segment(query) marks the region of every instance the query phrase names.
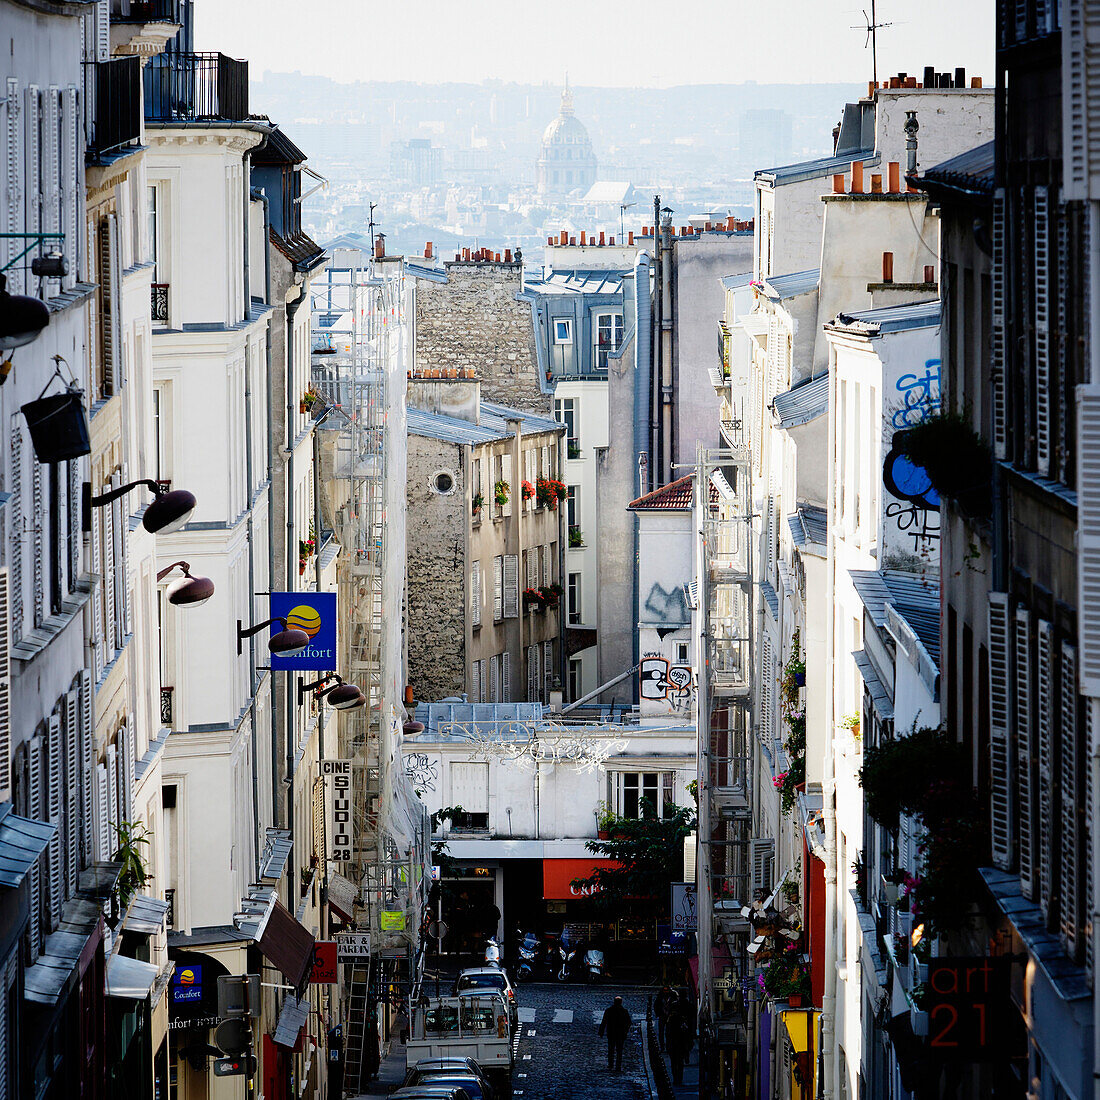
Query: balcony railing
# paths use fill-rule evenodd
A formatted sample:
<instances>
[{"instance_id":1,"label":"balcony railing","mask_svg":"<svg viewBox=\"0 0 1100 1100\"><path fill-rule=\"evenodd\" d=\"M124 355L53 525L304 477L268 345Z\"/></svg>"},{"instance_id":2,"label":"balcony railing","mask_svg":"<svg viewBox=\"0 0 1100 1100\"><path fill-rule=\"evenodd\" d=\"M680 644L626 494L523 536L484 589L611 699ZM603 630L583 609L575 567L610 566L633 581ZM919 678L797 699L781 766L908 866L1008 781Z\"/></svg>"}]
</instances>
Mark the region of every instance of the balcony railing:
<instances>
[{"instance_id":1,"label":"balcony railing","mask_svg":"<svg viewBox=\"0 0 1100 1100\"><path fill-rule=\"evenodd\" d=\"M151 318L153 322L168 323L168 298L169 284L151 283Z\"/></svg>"},{"instance_id":2,"label":"balcony railing","mask_svg":"<svg viewBox=\"0 0 1100 1100\"><path fill-rule=\"evenodd\" d=\"M236 60L219 53L161 54L147 65L145 71L145 117L148 122L161 123L200 121L238 121L248 118L248 61Z\"/></svg>"},{"instance_id":3,"label":"balcony railing","mask_svg":"<svg viewBox=\"0 0 1100 1100\"><path fill-rule=\"evenodd\" d=\"M113 0L111 18L112 23L144 23L159 22L180 23L180 0Z\"/></svg>"},{"instance_id":4,"label":"balcony railing","mask_svg":"<svg viewBox=\"0 0 1100 1100\"><path fill-rule=\"evenodd\" d=\"M141 100L141 63L137 56L85 63L85 105L87 141L87 153L90 160L140 140L141 132L140 104Z\"/></svg>"},{"instance_id":5,"label":"balcony railing","mask_svg":"<svg viewBox=\"0 0 1100 1100\"><path fill-rule=\"evenodd\" d=\"M171 686L162 686L160 689L160 720L163 726L171 728L173 723L173 696L174 688Z\"/></svg>"}]
</instances>

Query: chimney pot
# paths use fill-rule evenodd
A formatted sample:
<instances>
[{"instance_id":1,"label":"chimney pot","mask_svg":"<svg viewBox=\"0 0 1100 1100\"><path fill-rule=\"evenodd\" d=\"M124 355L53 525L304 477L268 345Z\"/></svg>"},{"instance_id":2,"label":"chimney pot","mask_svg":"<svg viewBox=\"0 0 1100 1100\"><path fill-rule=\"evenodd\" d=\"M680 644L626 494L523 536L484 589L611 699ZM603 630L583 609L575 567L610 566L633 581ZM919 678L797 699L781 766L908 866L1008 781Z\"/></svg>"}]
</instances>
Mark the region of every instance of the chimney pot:
<instances>
[{"instance_id":1,"label":"chimney pot","mask_svg":"<svg viewBox=\"0 0 1100 1100\"><path fill-rule=\"evenodd\" d=\"M581 246L586 246L586 232L581 230L580 237L580 242Z\"/></svg>"},{"instance_id":2,"label":"chimney pot","mask_svg":"<svg viewBox=\"0 0 1100 1100\"><path fill-rule=\"evenodd\" d=\"M572 247L576 245L576 238L577 237L573 236L569 238L569 243Z\"/></svg>"},{"instance_id":3,"label":"chimney pot","mask_svg":"<svg viewBox=\"0 0 1100 1100\"><path fill-rule=\"evenodd\" d=\"M609 239L609 246L613 247L615 244L615 238L616 237L612 236Z\"/></svg>"},{"instance_id":4,"label":"chimney pot","mask_svg":"<svg viewBox=\"0 0 1100 1100\"><path fill-rule=\"evenodd\" d=\"M954 74L954 86L961 89L966 87L966 72L965 67L956 67Z\"/></svg>"},{"instance_id":5,"label":"chimney pot","mask_svg":"<svg viewBox=\"0 0 1100 1100\"><path fill-rule=\"evenodd\" d=\"M927 284L933 284L935 281L935 269L933 265L924 265L924 282Z\"/></svg>"},{"instance_id":6,"label":"chimney pot","mask_svg":"<svg viewBox=\"0 0 1100 1100\"><path fill-rule=\"evenodd\" d=\"M504 254L504 259L506 263L512 263L512 252L510 248L506 248Z\"/></svg>"},{"instance_id":7,"label":"chimney pot","mask_svg":"<svg viewBox=\"0 0 1100 1100\"><path fill-rule=\"evenodd\" d=\"M850 192L853 194L859 194L863 193L863 161L853 161L851 165L851 183Z\"/></svg>"},{"instance_id":8,"label":"chimney pot","mask_svg":"<svg viewBox=\"0 0 1100 1100\"><path fill-rule=\"evenodd\" d=\"M892 194L900 193L900 162L888 162L888 192Z\"/></svg>"},{"instance_id":9,"label":"chimney pot","mask_svg":"<svg viewBox=\"0 0 1100 1100\"><path fill-rule=\"evenodd\" d=\"M501 260L501 254L499 253L495 253L494 256L494 262L499 263Z\"/></svg>"},{"instance_id":10,"label":"chimney pot","mask_svg":"<svg viewBox=\"0 0 1100 1100\"><path fill-rule=\"evenodd\" d=\"M425 258L432 258L432 248L433 246L432 242L428 241L425 246L424 255Z\"/></svg>"},{"instance_id":11,"label":"chimney pot","mask_svg":"<svg viewBox=\"0 0 1100 1100\"><path fill-rule=\"evenodd\" d=\"M548 236L547 243L549 246L553 246L555 242L554 236Z\"/></svg>"},{"instance_id":12,"label":"chimney pot","mask_svg":"<svg viewBox=\"0 0 1100 1100\"><path fill-rule=\"evenodd\" d=\"M605 231L601 231L599 235L599 245L602 246L605 244Z\"/></svg>"},{"instance_id":13,"label":"chimney pot","mask_svg":"<svg viewBox=\"0 0 1100 1100\"><path fill-rule=\"evenodd\" d=\"M632 246L634 243L634 231L628 231L628 244Z\"/></svg>"},{"instance_id":14,"label":"chimney pot","mask_svg":"<svg viewBox=\"0 0 1100 1100\"><path fill-rule=\"evenodd\" d=\"M845 177L843 173L833 175L833 194L845 194Z\"/></svg>"},{"instance_id":15,"label":"chimney pot","mask_svg":"<svg viewBox=\"0 0 1100 1100\"><path fill-rule=\"evenodd\" d=\"M868 98L872 98L877 86L874 81L868 81Z\"/></svg>"},{"instance_id":16,"label":"chimney pot","mask_svg":"<svg viewBox=\"0 0 1100 1100\"><path fill-rule=\"evenodd\" d=\"M564 246L568 244L568 233L563 229L560 233L560 245Z\"/></svg>"},{"instance_id":17,"label":"chimney pot","mask_svg":"<svg viewBox=\"0 0 1100 1100\"><path fill-rule=\"evenodd\" d=\"M897 89L901 87L901 82L900 78L896 76L892 76L889 80L889 89Z\"/></svg>"},{"instance_id":18,"label":"chimney pot","mask_svg":"<svg viewBox=\"0 0 1100 1100\"><path fill-rule=\"evenodd\" d=\"M882 193L882 177L881 173L873 173L871 176L871 193L877 194Z\"/></svg>"},{"instance_id":19,"label":"chimney pot","mask_svg":"<svg viewBox=\"0 0 1100 1100\"><path fill-rule=\"evenodd\" d=\"M930 66L925 66L923 74L923 83L925 88L933 88L935 85L935 72L934 68Z\"/></svg>"},{"instance_id":20,"label":"chimney pot","mask_svg":"<svg viewBox=\"0 0 1100 1100\"><path fill-rule=\"evenodd\" d=\"M981 89L983 86L983 78L979 76L971 77L971 85L970 85L972 89Z\"/></svg>"},{"instance_id":21,"label":"chimney pot","mask_svg":"<svg viewBox=\"0 0 1100 1100\"><path fill-rule=\"evenodd\" d=\"M882 252L882 283L893 283L893 266L894 256L893 252L887 251Z\"/></svg>"},{"instance_id":22,"label":"chimney pot","mask_svg":"<svg viewBox=\"0 0 1100 1100\"><path fill-rule=\"evenodd\" d=\"M904 84L907 89L916 89L918 86L917 81L915 76L909 76Z\"/></svg>"}]
</instances>

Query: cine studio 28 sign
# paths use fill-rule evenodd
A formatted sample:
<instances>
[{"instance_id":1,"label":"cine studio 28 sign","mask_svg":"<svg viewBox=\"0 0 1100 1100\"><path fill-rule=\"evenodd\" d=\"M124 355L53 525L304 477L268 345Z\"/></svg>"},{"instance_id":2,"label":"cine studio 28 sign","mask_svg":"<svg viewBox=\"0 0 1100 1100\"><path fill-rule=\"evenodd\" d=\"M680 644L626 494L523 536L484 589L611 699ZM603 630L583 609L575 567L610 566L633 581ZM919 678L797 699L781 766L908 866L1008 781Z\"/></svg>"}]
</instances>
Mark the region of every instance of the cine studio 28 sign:
<instances>
[{"instance_id":1,"label":"cine studio 28 sign","mask_svg":"<svg viewBox=\"0 0 1100 1100\"><path fill-rule=\"evenodd\" d=\"M334 672L337 666L336 651L337 646L336 627L337 617L335 592L271 592L270 597L270 618L286 621L287 628L301 630L309 637L309 644L302 650L289 656L270 653L270 666L273 671L300 671ZM271 633L276 634L284 629L279 621L272 623Z\"/></svg>"},{"instance_id":2,"label":"cine studio 28 sign","mask_svg":"<svg viewBox=\"0 0 1100 1100\"><path fill-rule=\"evenodd\" d=\"M319 761L319 770L323 780L326 805L326 851L327 859L334 862L349 861L352 857L352 764L351 760L329 759Z\"/></svg>"}]
</instances>

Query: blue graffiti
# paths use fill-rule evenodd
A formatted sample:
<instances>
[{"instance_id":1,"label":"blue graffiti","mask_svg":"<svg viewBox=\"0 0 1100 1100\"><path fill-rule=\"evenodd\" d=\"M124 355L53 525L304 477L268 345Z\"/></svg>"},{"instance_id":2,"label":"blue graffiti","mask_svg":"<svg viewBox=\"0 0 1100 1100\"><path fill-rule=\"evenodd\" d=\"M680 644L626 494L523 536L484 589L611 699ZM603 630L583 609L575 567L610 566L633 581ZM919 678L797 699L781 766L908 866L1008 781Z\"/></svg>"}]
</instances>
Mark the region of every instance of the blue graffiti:
<instances>
[{"instance_id":1,"label":"blue graffiti","mask_svg":"<svg viewBox=\"0 0 1100 1100\"><path fill-rule=\"evenodd\" d=\"M892 414L892 426L897 430L915 426L929 414L938 411L940 401L941 359L935 358L925 362L923 375L916 373L909 373L899 376L895 384L895 388L902 398L902 406Z\"/></svg>"}]
</instances>

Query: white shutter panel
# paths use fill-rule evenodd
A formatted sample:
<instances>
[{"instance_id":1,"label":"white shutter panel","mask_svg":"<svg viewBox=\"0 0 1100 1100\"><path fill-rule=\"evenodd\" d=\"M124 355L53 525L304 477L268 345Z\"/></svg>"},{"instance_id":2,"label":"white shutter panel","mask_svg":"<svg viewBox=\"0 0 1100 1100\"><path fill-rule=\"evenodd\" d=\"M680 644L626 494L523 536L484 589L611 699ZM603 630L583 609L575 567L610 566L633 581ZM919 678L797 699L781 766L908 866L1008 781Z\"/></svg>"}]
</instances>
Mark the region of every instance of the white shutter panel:
<instances>
[{"instance_id":1,"label":"white shutter panel","mask_svg":"<svg viewBox=\"0 0 1100 1100\"><path fill-rule=\"evenodd\" d=\"M773 863L775 842L773 838L752 838L751 843L752 875L752 888L754 892L761 891L766 895L770 893L772 885L770 869Z\"/></svg>"},{"instance_id":2,"label":"white shutter panel","mask_svg":"<svg viewBox=\"0 0 1100 1100\"><path fill-rule=\"evenodd\" d=\"M4 137L6 202L4 208L4 227L6 232L14 233L22 230L23 214L23 186L25 167L23 154L24 130L21 117L22 105L18 79L8 78L6 85L7 98ZM16 294L23 293L23 274L20 265L15 265L7 272L9 292ZM23 249L15 239L0 241L5 264Z\"/></svg>"},{"instance_id":3,"label":"white shutter panel","mask_svg":"<svg viewBox=\"0 0 1100 1100\"><path fill-rule=\"evenodd\" d=\"M549 544L544 544L541 549L542 565L542 572L541 585L549 586L553 584L553 574L550 553L550 548Z\"/></svg>"},{"instance_id":4,"label":"white shutter panel","mask_svg":"<svg viewBox=\"0 0 1100 1100\"><path fill-rule=\"evenodd\" d=\"M42 755L43 737L39 734L31 739L28 757L28 811L31 818L38 821L45 820L44 814L42 784ZM31 956L32 961L36 959L41 949L41 914L42 860L41 855L32 867L30 889L30 914L29 931Z\"/></svg>"},{"instance_id":5,"label":"white shutter panel","mask_svg":"<svg viewBox=\"0 0 1100 1100\"><path fill-rule=\"evenodd\" d=\"M63 773L61 715L55 711L48 720L47 770L48 792L48 819L55 831L50 837L48 850L51 928L55 928L60 918L63 895L64 872L63 861L62 779Z\"/></svg>"},{"instance_id":6,"label":"white shutter panel","mask_svg":"<svg viewBox=\"0 0 1100 1100\"><path fill-rule=\"evenodd\" d=\"M1018 786L1019 858L1021 889L1025 897L1034 900L1036 881L1036 854L1034 846L1034 787L1032 719L1030 612L1021 606L1015 613L1014 650L1015 673L1014 682Z\"/></svg>"},{"instance_id":7,"label":"white shutter panel","mask_svg":"<svg viewBox=\"0 0 1100 1100\"><path fill-rule=\"evenodd\" d=\"M508 501L501 509L502 516L512 516L514 503L520 496L521 488L515 481L513 474L513 465L511 455L503 455L501 464L502 478L508 485Z\"/></svg>"},{"instance_id":8,"label":"white shutter panel","mask_svg":"<svg viewBox=\"0 0 1100 1100\"><path fill-rule=\"evenodd\" d=\"M451 798L453 805L460 806L467 813L487 814L489 810L489 772L487 763L475 762L457 762L451 762Z\"/></svg>"},{"instance_id":9,"label":"white shutter panel","mask_svg":"<svg viewBox=\"0 0 1100 1100\"><path fill-rule=\"evenodd\" d=\"M472 564L471 575L471 624L476 627L481 625L481 562L475 560Z\"/></svg>"},{"instance_id":10,"label":"white shutter panel","mask_svg":"<svg viewBox=\"0 0 1100 1100\"><path fill-rule=\"evenodd\" d=\"M553 661L553 642L548 640L543 642L543 665L544 687L544 701L549 704L552 689L554 676Z\"/></svg>"},{"instance_id":11,"label":"white shutter panel","mask_svg":"<svg viewBox=\"0 0 1100 1100\"><path fill-rule=\"evenodd\" d=\"M1079 802L1082 791L1080 782L1076 664L1076 648L1063 641L1061 648L1060 714L1061 720L1061 821L1060 837L1061 936L1071 956L1077 952L1081 909L1080 883Z\"/></svg>"},{"instance_id":12,"label":"white shutter panel","mask_svg":"<svg viewBox=\"0 0 1100 1100\"><path fill-rule=\"evenodd\" d=\"M124 499L120 499L111 503L107 508L111 513L112 557L115 568L115 610L113 624L113 644L116 651L123 648L127 631L127 611L126 611L128 580L125 546L125 529L127 525L123 510ZM116 475L112 480L114 486L123 484L120 476Z\"/></svg>"},{"instance_id":13,"label":"white shutter panel","mask_svg":"<svg viewBox=\"0 0 1100 1100\"><path fill-rule=\"evenodd\" d=\"M1078 447L1077 451L1078 531L1078 568L1080 664L1080 689L1083 695L1100 698L1100 385L1078 387Z\"/></svg>"},{"instance_id":14,"label":"white shutter panel","mask_svg":"<svg viewBox=\"0 0 1100 1100\"><path fill-rule=\"evenodd\" d=\"M93 624L92 650L93 660L93 677L96 682L100 681L106 662L106 655L103 608L107 597L106 589L107 581L103 567L102 510L93 509L91 519L91 565L94 581L91 600Z\"/></svg>"},{"instance_id":15,"label":"white shutter panel","mask_svg":"<svg viewBox=\"0 0 1100 1100\"><path fill-rule=\"evenodd\" d=\"M1050 285L1049 270L1049 213L1047 187L1036 186L1033 198L1033 255L1032 290L1034 301L1036 395L1035 423L1037 472L1047 477L1050 472L1050 395L1049 318Z\"/></svg>"},{"instance_id":16,"label":"white shutter panel","mask_svg":"<svg viewBox=\"0 0 1100 1100\"><path fill-rule=\"evenodd\" d=\"M79 691L75 686L67 693L65 708L65 825L64 836L66 879L66 889L69 896L75 893L80 865L80 830L81 826L80 793L84 769L81 753L80 736L81 723Z\"/></svg>"},{"instance_id":17,"label":"white shutter panel","mask_svg":"<svg viewBox=\"0 0 1100 1100\"><path fill-rule=\"evenodd\" d=\"M80 864L84 867L95 859L97 821L95 816L96 796L96 766L94 736L92 721L92 676L88 668L80 672L79 701L81 781L80 798L81 841Z\"/></svg>"},{"instance_id":18,"label":"white shutter panel","mask_svg":"<svg viewBox=\"0 0 1100 1100\"><path fill-rule=\"evenodd\" d=\"M60 88L50 85L43 97L42 142L42 232L61 232L60 211L60 109ZM56 242L49 242L42 250L47 251L57 247Z\"/></svg>"},{"instance_id":19,"label":"white shutter panel","mask_svg":"<svg viewBox=\"0 0 1100 1100\"><path fill-rule=\"evenodd\" d=\"M103 217L98 222L99 297L100 301L99 318L101 327L103 388L103 396L109 396L116 392L115 380L118 367L118 346L119 330L116 313L117 300L111 300L116 282L116 274L114 270L114 250L111 218Z\"/></svg>"},{"instance_id":20,"label":"white shutter panel","mask_svg":"<svg viewBox=\"0 0 1100 1100\"><path fill-rule=\"evenodd\" d=\"M37 233L40 229L40 204L41 200L40 161L40 95L37 85L30 85L26 92L25 141L25 228L28 233Z\"/></svg>"},{"instance_id":21,"label":"white shutter panel","mask_svg":"<svg viewBox=\"0 0 1100 1100\"><path fill-rule=\"evenodd\" d=\"M10 597L11 639L13 644L21 640L24 614L23 593L23 551L25 540L23 516L23 436L21 414L17 413L12 416L10 443L10 488L12 495L8 508L10 512L10 536L11 564L9 580Z\"/></svg>"},{"instance_id":22,"label":"white shutter panel","mask_svg":"<svg viewBox=\"0 0 1100 1100\"><path fill-rule=\"evenodd\" d=\"M500 659L498 655L492 655L489 659L489 675L490 703L496 703L500 702L499 663Z\"/></svg>"},{"instance_id":23,"label":"white shutter panel","mask_svg":"<svg viewBox=\"0 0 1100 1100\"><path fill-rule=\"evenodd\" d=\"M109 0L96 0L96 6L94 15L95 21L95 59L100 62L108 61L110 54L109 31Z\"/></svg>"},{"instance_id":24,"label":"white shutter panel","mask_svg":"<svg viewBox=\"0 0 1100 1100\"><path fill-rule=\"evenodd\" d=\"M501 698L501 702L508 703L512 701L511 678L511 654L508 650L501 655L501 677L502 681Z\"/></svg>"},{"instance_id":25,"label":"white shutter panel","mask_svg":"<svg viewBox=\"0 0 1100 1100\"><path fill-rule=\"evenodd\" d=\"M991 840L993 863L999 868L1010 871L1013 858L1013 837L1014 797L1009 722L1009 691L1008 598L1006 594L994 592L989 594L988 619L990 687Z\"/></svg>"},{"instance_id":26,"label":"white shutter panel","mask_svg":"<svg viewBox=\"0 0 1100 1100\"><path fill-rule=\"evenodd\" d=\"M118 647L116 638L118 577L116 572L117 564L115 556L115 507L110 505L98 510L102 518L103 527L102 540L105 598L105 620L103 627L105 650L107 662L111 662ZM117 480L112 475L107 484L107 488L114 488Z\"/></svg>"},{"instance_id":27,"label":"white shutter panel","mask_svg":"<svg viewBox=\"0 0 1100 1100\"><path fill-rule=\"evenodd\" d=\"M469 697L469 701L476 704L482 702L481 669L481 662L476 660L471 663L471 681Z\"/></svg>"},{"instance_id":28,"label":"white shutter panel","mask_svg":"<svg viewBox=\"0 0 1100 1100\"><path fill-rule=\"evenodd\" d=\"M109 292L109 301L104 311L110 318L112 342L111 351L115 388L116 393L126 384L125 359L122 346L121 305L121 277L120 238L117 214L110 214L107 219L110 275Z\"/></svg>"},{"instance_id":29,"label":"white shutter panel","mask_svg":"<svg viewBox=\"0 0 1100 1100\"><path fill-rule=\"evenodd\" d=\"M503 603L504 582L503 575L504 568L502 556L496 556L494 560L494 621L499 621L504 618Z\"/></svg>"},{"instance_id":30,"label":"white shutter panel","mask_svg":"<svg viewBox=\"0 0 1100 1100\"><path fill-rule=\"evenodd\" d=\"M64 234L63 251L68 261L69 271L63 280L63 286L68 289L74 286L81 269L79 251L81 236L80 231L81 161L78 157L78 143L79 121L77 103L77 90L74 85L63 89L61 109L62 153L63 163L61 175L62 230Z\"/></svg>"},{"instance_id":31,"label":"white shutter panel","mask_svg":"<svg viewBox=\"0 0 1100 1100\"><path fill-rule=\"evenodd\" d=\"M1005 196L1003 188L997 188L994 193L993 226L991 349L992 366L993 429L995 458L1003 459L1006 455L1007 435L1005 339L1005 235L1004 231L1005 215Z\"/></svg>"},{"instance_id":32,"label":"white shutter panel","mask_svg":"<svg viewBox=\"0 0 1100 1100\"><path fill-rule=\"evenodd\" d=\"M0 801L10 801L12 796L11 774L12 770L11 749L11 655L9 577L7 568L0 568Z\"/></svg>"},{"instance_id":33,"label":"white shutter panel","mask_svg":"<svg viewBox=\"0 0 1100 1100\"><path fill-rule=\"evenodd\" d=\"M69 592L73 591L81 571L81 563L80 556L82 535L81 526L81 487L79 466L76 460L68 462L68 513L67 517L69 556Z\"/></svg>"},{"instance_id":34,"label":"white shutter panel","mask_svg":"<svg viewBox=\"0 0 1100 1100\"><path fill-rule=\"evenodd\" d=\"M105 810L107 815L107 845L103 858L109 859L114 850L117 836L116 829L121 820L119 809L119 766L117 746L113 743L107 747L106 758L106 768L107 796Z\"/></svg>"},{"instance_id":35,"label":"white shutter panel","mask_svg":"<svg viewBox=\"0 0 1100 1100\"><path fill-rule=\"evenodd\" d=\"M1064 186L1066 200L1081 201L1100 196L1100 182L1096 178L1100 171L1100 91L1095 84L1100 72L1100 53L1096 42L1095 5L1085 0L1066 0L1063 4L1062 57L1062 107Z\"/></svg>"},{"instance_id":36,"label":"white shutter panel","mask_svg":"<svg viewBox=\"0 0 1100 1100\"><path fill-rule=\"evenodd\" d=\"M504 556L503 568L504 572L504 618L516 618L519 614L519 562L518 555L510 554Z\"/></svg>"},{"instance_id":37,"label":"white shutter panel","mask_svg":"<svg viewBox=\"0 0 1100 1100\"><path fill-rule=\"evenodd\" d=\"M41 625L44 617L45 589L45 569L44 526L47 521L44 497L43 474L44 466L35 459L32 464L32 498L33 516L32 520L33 574L33 621L36 628Z\"/></svg>"},{"instance_id":38,"label":"white shutter panel","mask_svg":"<svg viewBox=\"0 0 1100 1100\"><path fill-rule=\"evenodd\" d=\"M771 681L771 647L770 638L766 633L763 639L761 661L760 714L759 735L763 744L771 751L771 704L772 700Z\"/></svg>"},{"instance_id":39,"label":"white shutter panel","mask_svg":"<svg viewBox=\"0 0 1100 1100\"><path fill-rule=\"evenodd\" d=\"M96 764L95 775L94 808L95 826L95 843L94 860L104 860L110 857L111 826L109 809L110 787L108 767L105 763Z\"/></svg>"},{"instance_id":40,"label":"white shutter panel","mask_svg":"<svg viewBox=\"0 0 1100 1100\"><path fill-rule=\"evenodd\" d=\"M126 723L120 731L121 808L120 815L122 821L134 821L136 817L133 798L135 775L136 732L134 726L134 715L130 714Z\"/></svg>"},{"instance_id":41,"label":"white shutter panel","mask_svg":"<svg viewBox=\"0 0 1100 1100\"><path fill-rule=\"evenodd\" d=\"M1036 632L1036 697L1040 704L1036 710L1036 735L1038 762L1038 847L1041 857L1038 862L1038 901L1045 919L1049 915L1053 889L1053 870L1056 864L1054 850L1054 806L1056 779L1055 766L1055 730L1052 723L1055 712L1053 626L1049 621L1038 620Z\"/></svg>"},{"instance_id":42,"label":"white shutter panel","mask_svg":"<svg viewBox=\"0 0 1100 1100\"><path fill-rule=\"evenodd\" d=\"M527 701L537 701L538 697L538 645L527 646Z\"/></svg>"}]
</instances>

